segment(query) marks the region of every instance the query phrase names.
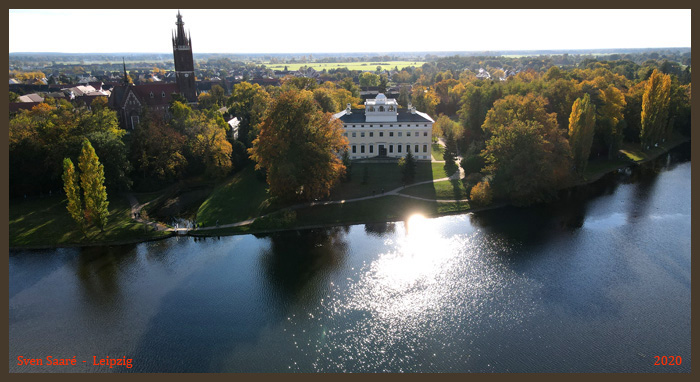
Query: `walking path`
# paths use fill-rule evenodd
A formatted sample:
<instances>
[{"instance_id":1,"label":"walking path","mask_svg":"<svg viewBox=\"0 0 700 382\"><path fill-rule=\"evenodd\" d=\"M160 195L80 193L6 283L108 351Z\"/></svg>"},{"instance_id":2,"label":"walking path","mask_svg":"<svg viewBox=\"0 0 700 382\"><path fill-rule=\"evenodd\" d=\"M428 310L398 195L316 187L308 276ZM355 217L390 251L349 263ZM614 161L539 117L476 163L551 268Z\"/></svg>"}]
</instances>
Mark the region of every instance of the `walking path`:
<instances>
[{"instance_id":1,"label":"walking path","mask_svg":"<svg viewBox=\"0 0 700 382\"><path fill-rule=\"evenodd\" d=\"M294 210L306 207L321 206L336 204L342 204L368 200L388 196L398 196L413 199L441 203L469 202L469 199L455 200L435 199L425 198L399 193L404 189L424 184L453 180L458 180L464 177L464 172L462 168L458 166L459 171L447 177L419 182L397 188L380 194L350 199L308 202L290 206L272 213L288 210ZM267 214L257 217L234 223L204 227L192 228L173 228L160 223L149 221L140 217L140 210L151 202L139 204L136 198L129 192L127 196L131 206L131 218L137 221L154 227L154 230L174 232L178 234L185 234L190 231L203 231L243 226L251 224L257 219L266 217L272 214ZM446 161L436 161L431 154L432 162L443 163ZM440 140L437 142L444 146L444 142ZM456 162L459 163L460 158L456 158Z\"/></svg>"}]
</instances>

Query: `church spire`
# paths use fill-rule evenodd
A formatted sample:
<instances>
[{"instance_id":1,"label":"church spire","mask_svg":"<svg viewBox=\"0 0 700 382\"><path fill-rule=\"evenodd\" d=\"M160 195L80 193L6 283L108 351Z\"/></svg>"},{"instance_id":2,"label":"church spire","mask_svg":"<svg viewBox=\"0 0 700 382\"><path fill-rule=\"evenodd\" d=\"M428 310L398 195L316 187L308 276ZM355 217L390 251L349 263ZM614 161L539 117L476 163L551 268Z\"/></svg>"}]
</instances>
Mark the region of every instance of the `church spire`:
<instances>
[{"instance_id":1,"label":"church spire","mask_svg":"<svg viewBox=\"0 0 700 382\"><path fill-rule=\"evenodd\" d=\"M176 26L177 26L175 33L174 42L174 46L183 46L188 45L188 40L184 28L184 23L182 20L182 16L178 10Z\"/></svg>"},{"instance_id":2,"label":"church spire","mask_svg":"<svg viewBox=\"0 0 700 382\"><path fill-rule=\"evenodd\" d=\"M125 85L127 85L129 84L127 72L126 70L124 56L123 58L123 64L124 78L123 80Z\"/></svg>"}]
</instances>

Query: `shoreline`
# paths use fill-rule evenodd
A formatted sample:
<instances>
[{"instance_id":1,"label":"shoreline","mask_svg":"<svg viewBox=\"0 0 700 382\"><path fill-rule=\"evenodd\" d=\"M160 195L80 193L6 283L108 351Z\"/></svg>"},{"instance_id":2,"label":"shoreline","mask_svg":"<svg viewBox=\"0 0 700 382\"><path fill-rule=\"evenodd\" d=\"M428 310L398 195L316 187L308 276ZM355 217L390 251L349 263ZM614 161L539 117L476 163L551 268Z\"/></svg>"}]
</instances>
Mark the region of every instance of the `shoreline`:
<instances>
[{"instance_id":1,"label":"shoreline","mask_svg":"<svg viewBox=\"0 0 700 382\"><path fill-rule=\"evenodd\" d=\"M256 234L267 234L288 231L325 228L363 224L392 223L404 220L377 220L373 221L361 220L352 221L314 224L294 227L256 230L236 231L235 227L223 228L208 227L204 230L193 229L183 234L173 231L161 237L137 238L130 240L114 242L102 242L80 243L34 246L23 246L9 247L9 251L32 250L102 246L116 246L140 243L166 239L178 236L186 236L199 238ZM638 166L653 160L686 142L690 142L690 138L685 138L674 143L668 148L637 162L628 162L595 174L588 179L581 179L559 190L559 192L594 183L607 175L632 166ZM500 203L458 211L445 212L426 215L427 219L445 216L468 214L478 212L506 207L513 204L507 202ZM220 230L225 232L214 233L206 232Z\"/></svg>"}]
</instances>

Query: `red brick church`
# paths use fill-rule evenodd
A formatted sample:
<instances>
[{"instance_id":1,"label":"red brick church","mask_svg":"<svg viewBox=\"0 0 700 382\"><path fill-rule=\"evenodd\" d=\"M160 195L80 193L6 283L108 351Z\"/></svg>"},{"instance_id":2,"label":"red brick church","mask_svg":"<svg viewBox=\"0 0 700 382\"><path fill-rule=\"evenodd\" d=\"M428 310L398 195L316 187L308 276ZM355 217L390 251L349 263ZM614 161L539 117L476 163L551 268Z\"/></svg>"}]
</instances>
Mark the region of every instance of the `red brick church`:
<instances>
[{"instance_id":1,"label":"red brick church","mask_svg":"<svg viewBox=\"0 0 700 382\"><path fill-rule=\"evenodd\" d=\"M173 94L180 94L190 103L197 102L196 88L191 40L191 36L185 33L184 26L180 12L178 10L176 26L172 39L174 60L176 76L176 83L159 83L136 85L129 83L124 64L124 83L114 87L109 100L109 105L116 110L123 128L130 130L138 126L141 113L144 108L151 110L163 115L167 113Z\"/></svg>"}]
</instances>

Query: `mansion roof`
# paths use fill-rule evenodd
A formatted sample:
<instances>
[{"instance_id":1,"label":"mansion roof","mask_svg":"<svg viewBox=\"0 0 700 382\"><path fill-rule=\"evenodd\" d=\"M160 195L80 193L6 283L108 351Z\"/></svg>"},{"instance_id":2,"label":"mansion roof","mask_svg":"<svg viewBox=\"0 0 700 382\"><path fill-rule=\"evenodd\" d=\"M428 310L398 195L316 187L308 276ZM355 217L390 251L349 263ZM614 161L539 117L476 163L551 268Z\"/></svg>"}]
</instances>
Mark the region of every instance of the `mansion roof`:
<instances>
[{"instance_id":1,"label":"mansion roof","mask_svg":"<svg viewBox=\"0 0 700 382\"><path fill-rule=\"evenodd\" d=\"M398 123L408 123L412 122L421 123L419 122L434 123L433 119L425 113L419 111L415 111L415 114L406 109L398 109L397 120ZM350 114L348 114L347 109L333 115L334 117L339 119L344 123L366 123L365 109L352 109ZM373 123L392 123L390 122L370 122Z\"/></svg>"}]
</instances>

